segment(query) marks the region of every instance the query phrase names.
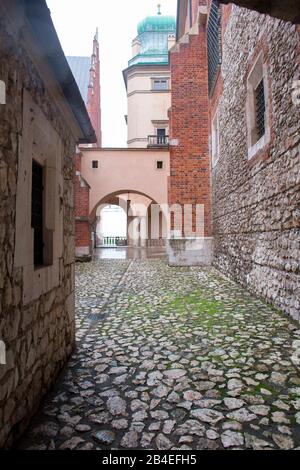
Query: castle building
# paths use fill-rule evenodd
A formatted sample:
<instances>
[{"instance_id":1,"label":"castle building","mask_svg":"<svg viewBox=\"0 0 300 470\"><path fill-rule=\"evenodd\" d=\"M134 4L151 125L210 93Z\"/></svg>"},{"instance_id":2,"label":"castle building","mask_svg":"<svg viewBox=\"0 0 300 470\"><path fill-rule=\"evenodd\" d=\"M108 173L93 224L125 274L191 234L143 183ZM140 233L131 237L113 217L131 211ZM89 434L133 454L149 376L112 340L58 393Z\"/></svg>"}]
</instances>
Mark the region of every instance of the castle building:
<instances>
[{"instance_id":1,"label":"castle building","mask_svg":"<svg viewBox=\"0 0 300 470\"><path fill-rule=\"evenodd\" d=\"M168 196L169 158L169 123L168 112L171 105L171 83L169 61L169 50L175 43L176 21L174 17L161 15L160 9L156 16L148 16L138 24L138 35L133 41L133 56L130 60L127 69L123 72L128 98L128 114L126 118L128 125L128 147L119 149L113 148L106 149L101 147L101 138L96 146L81 147L76 157L75 200L75 234L76 254L78 258L90 257L93 248L103 244L101 209L105 206L119 204L126 211L128 229L127 240L128 245L142 246L154 244L164 245L167 235L167 218L158 214L156 225L151 217L152 204L166 205ZM101 67L92 67L90 81L89 76L90 60L86 57L69 57L68 60L87 106L92 122L101 124L101 118L95 121L96 109L100 110L100 100L94 100L92 110L89 106L90 90L98 90L100 86L97 75L93 72ZM97 35L94 41L94 52L91 61L99 65L98 42ZM130 232L130 226L134 227L135 237ZM91 77L94 81L91 88ZM101 136L101 128L97 134Z\"/></svg>"},{"instance_id":2,"label":"castle building","mask_svg":"<svg viewBox=\"0 0 300 470\"><path fill-rule=\"evenodd\" d=\"M85 228L85 250L88 251L90 225L95 223L97 207L103 202L115 200L116 195L132 194L148 198L147 219L153 202L168 205L166 242L170 265L186 265L213 264L224 273L296 318L299 317L299 221L297 209L299 202L299 109L293 100L293 87L299 76L299 26L232 5L224 5L214 0L179 0L176 27L176 41L174 45L174 18L160 15L147 17L138 26L138 34L133 43L133 56L123 73L128 95L128 149L84 149L82 159L81 190L85 192L86 201L81 223ZM171 207L186 209L191 207L191 213L177 228ZM204 208L198 234L197 207Z\"/></svg>"},{"instance_id":3,"label":"castle building","mask_svg":"<svg viewBox=\"0 0 300 470\"><path fill-rule=\"evenodd\" d=\"M127 69L123 71L128 100L128 114L126 118L128 129L128 148L142 148L168 145L169 126L168 111L171 105L171 81L168 52L175 42L176 21L174 17L161 15L160 8L156 16L149 16L139 23L137 30L138 34L132 44L132 51L133 57L129 60Z\"/></svg>"},{"instance_id":4,"label":"castle building","mask_svg":"<svg viewBox=\"0 0 300 470\"><path fill-rule=\"evenodd\" d=\"M300 316L299 292L299 244L300 228L299 219L300 131L299 106L293 92L300 73L300 27L235 5L225 5L214 0L179 0L176 37L177 41L170 54L170 63L172 84L171 139L177 144L170 146L170 166L169 203L184 204L204 204L205 240L202 252L197 249L197 240L190 242L183 232L181 239L171 241L174 261L200 264L207 257L222 272L298 320ZM267 2L260 2L262 8L267 9ZM254 6L253 1L241 3ZM187 250L192 243L195 249Z\"/></svg>"}]
</instances>

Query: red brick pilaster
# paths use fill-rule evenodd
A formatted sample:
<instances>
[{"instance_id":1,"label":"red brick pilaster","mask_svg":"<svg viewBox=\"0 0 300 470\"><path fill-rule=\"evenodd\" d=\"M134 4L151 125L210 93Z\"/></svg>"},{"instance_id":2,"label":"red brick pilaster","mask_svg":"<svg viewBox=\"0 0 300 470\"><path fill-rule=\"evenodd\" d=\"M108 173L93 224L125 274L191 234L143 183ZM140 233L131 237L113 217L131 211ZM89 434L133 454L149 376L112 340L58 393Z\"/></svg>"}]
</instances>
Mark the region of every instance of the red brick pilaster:
<instances>
[{"instance_id":1,"label":"red brick pilaster","mask_svg":"<svg viewBox=\"0 0 300 470\"><path fill-rule=\"evenodd\" d=\"M89 253L91 249L90 243L91 244L90 226L89 217L89 196L90 188L87 182L82 178L81 173L81 163L82 153L77 153L75 159L76 172L75 179L75 189L74 193L75 213L75 242L76 252L79 253L82 248L88 249Z\"/></svg>"},{"instance_id":2,"label":"red brick pilaster","mask_svg":"<svg viewBox=\"0 0 300 470\"><path fill-rule=\"evenodd\" d=\"M178 140L178 145L170 147L170 165L169 204L204 204L205 219L204 236L211 237L211 195L210 172L208 118L208 91L206 35L205 26L199 25L199 34L188 35L190 41L180 43L170 54L172 86L171 127L171 139ZM192 228L195 229L195 223Z\"/></svg>"}]
</instances>

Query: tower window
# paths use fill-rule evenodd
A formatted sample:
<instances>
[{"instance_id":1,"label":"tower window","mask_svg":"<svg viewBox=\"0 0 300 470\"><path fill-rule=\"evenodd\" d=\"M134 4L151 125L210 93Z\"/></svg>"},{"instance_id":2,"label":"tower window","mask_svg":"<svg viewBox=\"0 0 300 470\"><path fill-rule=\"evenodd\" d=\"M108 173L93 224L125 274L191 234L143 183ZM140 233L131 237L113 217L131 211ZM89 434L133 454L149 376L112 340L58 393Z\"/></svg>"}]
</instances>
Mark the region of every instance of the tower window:
<instances>
[{"instance_id":1,"label":"tower window","mask_svg":"<svg viewBox=\"0 0 300 470\"><path fill-rule=\"evenodd\" d=\"M163 168L163 161L158 161L156 162L157 168L158 170L162 170Z\"/></svg>"},{"instance_id":2,"label":"tower window","mask_svg":"<svg viewBox=\"0 0 300 470\"><path fill-rule=\"evenodd\" d=\"M215 84L218 69L221 63L221 13L219 4L216 0L212 0L211 8L208 22L207 33L208 62L208 75L209 93L211 93Z\"/></svg>"},{"instance_id":3,"label":"tower window","mask_svg":"<svg viewBox=\"0 0 300 470\"><path fill-rule=\"evenodd\" d=\"M44 263L44 213L43 209L44 201L44 170L42 166L33 160L32 165L32 195L31 218L31 225L34 231L34 266L42 266Z\"/></svg>"},{"instance_id":4,"label":"tower window","mask_svg":"<svg viewBox=\"0 0 300 470\"><path fill-rule=\"evenodd\" d=\"M168 88L168 80L166 79L154 79L152 85L153 90L157 91L162 90L167 90Z\"/></svg>"},{"instance_id":5,"label":"tower window","mask_svg":"<svg viewBox=\"0 0 300 470\"><path fill-rule=\"evenodd\" d=\"M261 137L262 138L265 133L265 117L266 105L265 101L264 84L264 80L262 79L258 85L254 93L255 101L256 126L257 132L257 138L259 141Z\"/></svg>"},{"instance_id":6,"label":"tower window","mask_svg":"<svg viewBox=\"0 0 300 470\"><path fill-rule=\"evenodd\" d=\"M99 164L98 160L93 160L92 163L92 168L94 169L98 169L99 165L97 164Z\"/></svg>"}]
</instances>

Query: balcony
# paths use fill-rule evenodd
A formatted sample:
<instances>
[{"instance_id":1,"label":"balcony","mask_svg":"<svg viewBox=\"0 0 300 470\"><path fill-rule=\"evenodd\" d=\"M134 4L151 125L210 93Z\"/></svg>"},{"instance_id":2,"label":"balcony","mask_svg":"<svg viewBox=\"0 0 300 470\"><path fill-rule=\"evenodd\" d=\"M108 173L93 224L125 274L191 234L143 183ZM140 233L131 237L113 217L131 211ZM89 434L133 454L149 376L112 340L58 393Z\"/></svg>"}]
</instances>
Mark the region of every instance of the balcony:
<instances>
[{"instance_id":1,"label":"balcony","mask_svg":"<svg viewBox=\"0 0 300 470\"><path fill-rule=\"evenodd\" d=\"M167 135L149 135L148 138L148 148L157 148L168 147L169 143L169 136Z\"/></svg>"}]
</instances>

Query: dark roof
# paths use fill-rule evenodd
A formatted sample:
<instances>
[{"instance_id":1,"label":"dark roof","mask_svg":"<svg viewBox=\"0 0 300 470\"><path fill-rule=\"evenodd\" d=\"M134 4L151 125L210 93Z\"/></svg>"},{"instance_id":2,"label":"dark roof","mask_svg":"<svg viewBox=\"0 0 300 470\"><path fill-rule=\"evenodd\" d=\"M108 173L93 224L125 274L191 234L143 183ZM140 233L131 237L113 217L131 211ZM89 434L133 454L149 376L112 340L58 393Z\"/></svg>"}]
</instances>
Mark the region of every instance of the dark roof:
<instances>
[{"instance_id":1,"label":"dark roof","mask_svg":"<svg viewBox=\"0 0 300 470\"><path fill-rule=\"evenodd\" d=\"M85 57L67 56L67 60L74 76L84 101L87 105L88 93L88 88L90 75L91 59L90 57Z\"/></svg>"},{"instance_id":2,"label":"dark roof","mask_svg":"<svg viewBox=\"0 0 300 470\"><path fill-rule=\"evenodd\" d=\"M48 8L45 0L18 0L24 7L24 11L43 57L48 63L56 79L60 86L65 97L82 132L82 136L78 138L78 143L96 143L97 139L84 102L75 79L63 51L50 15L50 11Z\"/></svg>"}]
</instances>

